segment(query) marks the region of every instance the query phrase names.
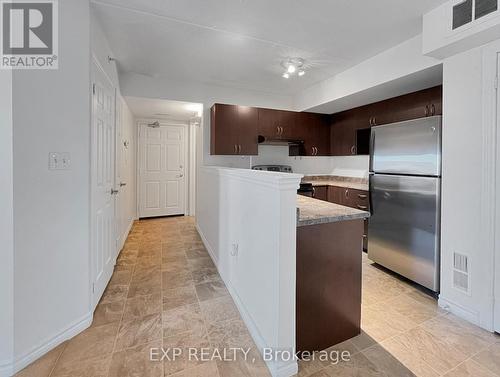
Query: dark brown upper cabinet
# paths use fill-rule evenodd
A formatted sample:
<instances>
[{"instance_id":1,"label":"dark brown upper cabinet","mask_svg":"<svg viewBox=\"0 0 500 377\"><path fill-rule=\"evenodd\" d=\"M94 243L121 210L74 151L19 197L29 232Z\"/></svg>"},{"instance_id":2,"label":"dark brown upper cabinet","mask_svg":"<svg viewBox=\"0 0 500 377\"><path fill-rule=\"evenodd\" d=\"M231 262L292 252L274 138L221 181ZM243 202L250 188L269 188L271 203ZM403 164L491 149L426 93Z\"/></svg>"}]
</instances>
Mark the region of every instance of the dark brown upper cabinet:
<instances>
[{"instance_id":1,"label":"dark brown upper cabinet","mask_svg":"<svg viewBox=\"0 0 500 377\"><path fill-rule=\"evenodd\" d=\"M258 109L244 106L219 104L215 104L211 109L211 155L258 155L257 131L258 117Z\"/></svg>"},{"instance_id":2,"label":"dark brown upper cabinet","mask_svg":"<svg viewBox=\"0 0 500 377\"><path fill-rule=\"evenodd\" d=\"M364 154L370 153L368 147L370 134L369 129L374 126L387 124L426 117L431 116L442 115L442 86L439 86L378 102L338 113L331 116L331 155L338 156L344 156Z\"/></svg>"},{"instance_id":3,"label":"dark brown upper cabinet","mask_svg":"<svg viewBox=\"0 0 500 377\"><path fill-rule=\"evenodd\" d=\"M296 120L296 112L278 110L259 108L258 111L258 134L273 139L291 139L297 137Z\"/></svg>"},{"instance_id":4,"label":"dark brown upper cabinet","mask_svg":"<svg viewBox=\"0 0 500 377\"><path fill-rule=\"evenodd\" d=\"M313 113L301 112L303 113L297 113L296 117L298 133L298 138L304 141L303 150L300 154L307 156L329 156L331 148L330 145L330 136L331 128L329 122L329 116Z\"/></svg>"}]
</instances>

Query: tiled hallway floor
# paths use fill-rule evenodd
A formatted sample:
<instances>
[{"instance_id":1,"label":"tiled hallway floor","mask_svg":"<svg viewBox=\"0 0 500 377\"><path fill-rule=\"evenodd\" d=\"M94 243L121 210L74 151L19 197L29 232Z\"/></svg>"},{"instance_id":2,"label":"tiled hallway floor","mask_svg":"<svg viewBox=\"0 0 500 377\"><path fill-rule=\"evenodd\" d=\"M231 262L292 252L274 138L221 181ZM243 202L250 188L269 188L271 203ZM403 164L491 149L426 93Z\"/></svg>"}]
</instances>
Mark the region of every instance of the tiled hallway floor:
<instances>
[{"instance_id":1,"label":"tiled hallway floor","mask_svg":"<svg viewBox=\"0 0 500 377\"><path fill-rule=\"evenodd\" d=\"M97 308L92 326L79 335L61 345L17 375L25 377L222 377L253 377L269 375L235 306L195 230L193 218L181 217L137 221L117 262L115 271L103 297ZM370 263L364 254L363 259L363 282L362 335L331 348L352 353L351 361L333 365L319 361L299 363L299 376L325 377L334 376L463 376L486 377L500 376L500 337L482 330L438 309L436 302L409 284ZM248 362L240 356L236 362L212 361L205 362L189 361L185 356L173 361L150 361L150 349L160 348L191 347L211 349L229 347L253 347Z\"/></svg>"}]
</instances>

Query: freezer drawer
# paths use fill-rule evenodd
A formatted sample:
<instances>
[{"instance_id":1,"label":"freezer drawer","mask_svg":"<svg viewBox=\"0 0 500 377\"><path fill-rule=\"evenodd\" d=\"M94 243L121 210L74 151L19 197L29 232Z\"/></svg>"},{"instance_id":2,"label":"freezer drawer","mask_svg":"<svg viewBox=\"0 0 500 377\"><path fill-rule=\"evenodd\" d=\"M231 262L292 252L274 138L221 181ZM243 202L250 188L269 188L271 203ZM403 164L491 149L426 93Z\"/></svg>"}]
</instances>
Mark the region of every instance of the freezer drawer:
<instances>
[{"instance_id":1,"label":"freezer drawer","mask_svg":"<svg viewBox=\"0 0 500 377\"><path fill-rule=\"evenodd\" d=\"M370 171L375 173L390 174L434 176L441 176L441 117L429 117L410 121L374 127L372 127L370 152L371 156L370 163Z\"/></svg>"},{"instance_id":2,"label":"freezer drawer","mask_svg":"<svg viewBox=\"0 0 500 377\"><path fill-rule=\"evenodd\" d=\"M375 174L370 177L370 190L372 210L372 215L369 221L368 246L368 255L369 259L418 283L436 292L439 291L440 230L440 178L385 175Z\"/></svg>"}]
</instances>

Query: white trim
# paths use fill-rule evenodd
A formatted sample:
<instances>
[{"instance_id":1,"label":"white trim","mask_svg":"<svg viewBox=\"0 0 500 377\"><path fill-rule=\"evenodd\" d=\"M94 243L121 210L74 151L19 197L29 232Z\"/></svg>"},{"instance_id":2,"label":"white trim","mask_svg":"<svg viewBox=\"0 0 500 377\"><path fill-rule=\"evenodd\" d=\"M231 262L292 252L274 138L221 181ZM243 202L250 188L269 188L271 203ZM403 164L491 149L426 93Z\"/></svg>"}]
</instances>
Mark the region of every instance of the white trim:
<instances>
[{"instance_id":1,"label":"white trim","mask_svg":"<svg viewBox=\"0 0 500 377\"><path fill-rule=\"evenodd\" d=\"M454 314L476 325L480 326L480 312L472 311L465 307L452 301L440 296L438 300L438 306L446 311Z\"/></svg>"},{"instance_id":2,"label":"white trim","mask_svg":"<svg viewBox=\"0 0 500 377\"><path fill-rule=\"evenodd\" d=\"M227 277L223 273L219 266L218 260L215 256L216 254L198 224L196 222L195 226L210 256L217 268L219 273L227 288L248 330L261 354L265 348L269 348L254 322L245 306L241 300ZM289 377L298 373L298 365L297 361L291 361L287 364L279 363L273 360L266 363L267 367L273 377Z\"/></svg>"},{"instance_id":3,"label":"white trim","mask_svg":"<svg viewBox=\"0 0 500 377\"><path fill-rule=\"evenodd\" d=\"M194 153L191 153L190 144L190 127L189 123L183 122L171 122L168 120L166 121L160 120L160 127L184 127L184 151L185 165L187 172L185 175L185 185L184 194L185 198L184 203L184 216L191 216L191 210L190 212L191 204L190 199L191 197L191 193L195 188L194 182L192 183L190 178L191 174L191 159L195 159ZM136 197L137 217L140 218L141 182L140 183L141 177L140 171L141 163L141 154L140 156L141 140L140 135L141 127L147 127L147 124L152 120L142 119L137 120L137 132L136 155Z\"/></svg>"},{"instance_id":4,"label":"white trim","mask_svg":"<svg viewBox=\"0 0 500 377\"><path fill-rule=\"evenodd\" d=\"M499 300L500 293L495 290L495 281L500 273L499 267L495 267L500 254L500 250L497 241L500 236L500 231L497 226L500 220L497 216L500 211L500 202L496 198L498 178L497 173L499 166L497 166L497 128L498 122L499 100L495 83L496 79L500 74L499 70L500 58L500 41L495 41L486 46L482 53L483 77L482 87L483 107L482 111L483 115L482 128L483 141L482 146L482 159L481 206L481 239L483 243L480 248L486 252L485 258L489 258L489 273L491 277L491 288L488 292L484 292L491 300L491 311L481 315L479 325L484 328L493 331L494 327L495 307L495 296Z\"/></svg>"},{"instance_id":5,"label":"white trim","mask_svg":"<svg viewBox=\"0 0 500 377\"><path fill-rule=\"evenodd\" d=\"M13 367L15 373L16 373L23 369L65 341L77 335L90 326L93 320L93 313L88 313L51 338L48 339L40 345L33 348L27 353L16 360Z\"/></svg>"},{"instance_id":6,"label":"white trim","mask_svg":"<svg viewBox=\"0 0 500 377\"><path fill-rule=\"evenodd\" d=\"M13 369L13 365L12 360L3 360L1 361L0 362L0 377L9 377L13 376L14 372Z\"/></svg>"}]
</instances>

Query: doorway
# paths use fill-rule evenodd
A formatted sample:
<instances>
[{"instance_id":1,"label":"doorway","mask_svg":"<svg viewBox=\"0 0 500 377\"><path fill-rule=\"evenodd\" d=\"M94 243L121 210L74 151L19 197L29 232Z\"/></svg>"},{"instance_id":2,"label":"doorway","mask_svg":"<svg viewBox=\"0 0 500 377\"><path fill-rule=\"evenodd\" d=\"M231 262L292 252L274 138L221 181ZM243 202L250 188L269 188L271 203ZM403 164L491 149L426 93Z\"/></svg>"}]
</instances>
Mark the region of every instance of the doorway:
<instances>
[{"instance_id":1,"label":"doorway","mask_svg":"<svg viewBox=\"0 0 500 377\"><path fill-rule=\"evenodd\" d=\"M139 217L144 218L179 215L187 215L188 192L189 162L188 152L189 148L188 137L188 128L187 124L163 123L156 121L149 123L139 123L138 177L138 197Z\"/></svg>"}]
</instances>

